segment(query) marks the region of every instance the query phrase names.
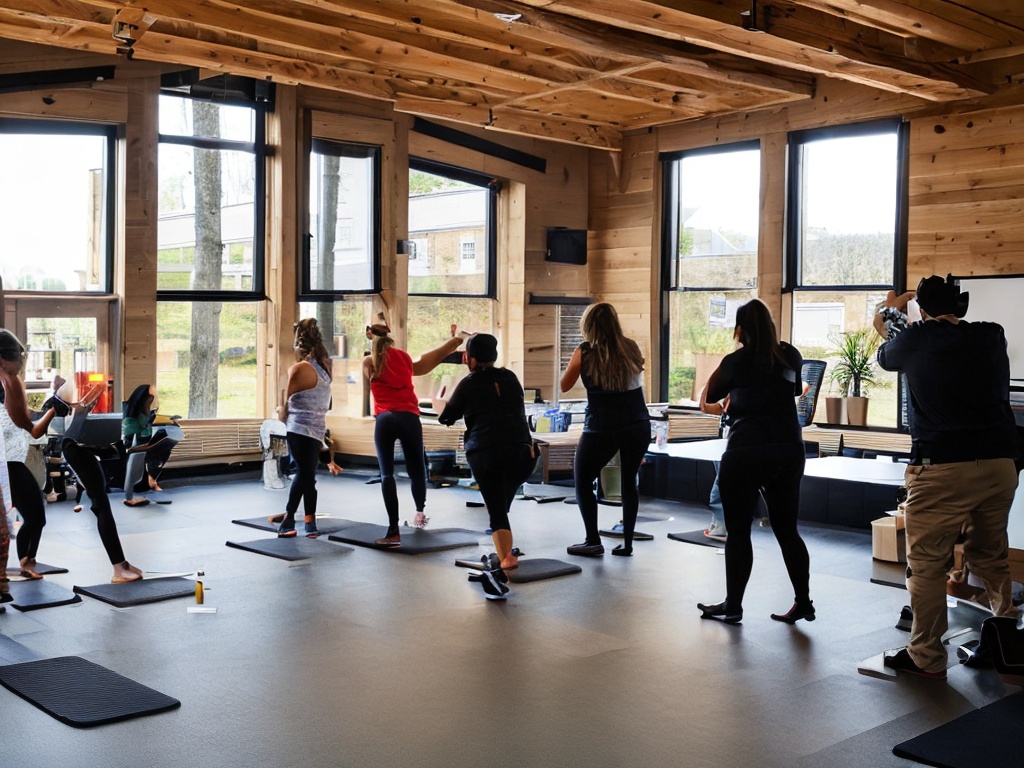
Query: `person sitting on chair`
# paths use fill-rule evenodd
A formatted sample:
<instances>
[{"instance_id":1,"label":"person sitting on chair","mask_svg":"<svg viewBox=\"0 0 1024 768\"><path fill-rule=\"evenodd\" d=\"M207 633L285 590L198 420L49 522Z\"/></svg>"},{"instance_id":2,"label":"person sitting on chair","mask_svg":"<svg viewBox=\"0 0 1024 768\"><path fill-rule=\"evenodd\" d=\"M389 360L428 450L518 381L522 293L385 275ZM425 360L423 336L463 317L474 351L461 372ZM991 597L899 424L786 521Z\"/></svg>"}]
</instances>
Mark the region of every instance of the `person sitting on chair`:
<instances>
[{"instance_id":1,"label":"person sitting on chair","mask_svg":"<svg viewBox=\"0 0 1024 768\"><path fill-rule=\"evenodd\" d=\"M156 416L158 400L154 385L144 384L137 387L124 405L122 424L122 440L127 452L127 461L124 485L124 504L128 506L141 506L149 503L149 499L143 496L136 497L134 488L141 481L144 471L148 476L148 483L151 490L162 491L156 478L177 442L162 429L153 432L153 422Z\"/></svg>"}]
</instances>

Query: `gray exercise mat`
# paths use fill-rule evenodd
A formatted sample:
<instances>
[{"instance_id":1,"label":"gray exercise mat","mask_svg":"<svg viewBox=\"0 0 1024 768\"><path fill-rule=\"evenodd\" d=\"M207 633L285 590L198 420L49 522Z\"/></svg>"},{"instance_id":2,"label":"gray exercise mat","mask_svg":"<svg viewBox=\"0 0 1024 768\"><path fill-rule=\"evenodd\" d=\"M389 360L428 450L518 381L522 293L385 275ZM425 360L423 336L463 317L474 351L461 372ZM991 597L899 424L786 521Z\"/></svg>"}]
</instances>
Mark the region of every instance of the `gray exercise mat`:
<instances>
[{"instance_id":1,"label":"gray exercise mat","mask_svg":"<svg viewBox=\"0 0 1024 768\"><path fill-rule=\"evenodd\" d=\"M317 518L317 527L321 534L330 534L348 527L363 524L355 521L329 517L325 518ZM268 521L268 516L232 520L232 523L265 531L276 533L280 524ZM296 528L300 537L304 534L304 521L300 517L296 522Z\"/></svg>"},{"instance_id":2,"label":"gray exercise mat","mask_svg":"<svg viewBox=\"0 0 1024 768\"><path fill-rule=\"evenodd\" d=\"M41 575L59 574L68 573L68 569L63 567L50 565L42 563L38 563L31 569ZM9 567L7 570L8 575L16 577L20 576L21 571L20 567Z\"/></svg>"},{"instance_id":3,"label":"gray exercise mat","mask_svg":"<svg viewBox=\"0 0 1024 768\"><path fill-rule=\"evenodd\" d=\"M180 701L79 657L69 656L31 661L0 667L0 684L61 722L74 727L87 727L106 724L170 710L180 706Z\"/></svg>"},{"instance_id":4,"label":"gray exercise mat","mask_svg":"<svg viewBox=\"0 0 1024 768\"><path fill-rule=\"evenodd\" d=\"M716 548L725 548L725 542L715 540L711 539L704 535L704 529L695 531L674 533L668 533L668 538L674 540L694 544Z\"/></svg>"},{"instance_id":5,"label":"gray exercise mat","mask_svg":"<svg viewBox=\"0 0 1024 768\"><path fill-rule=\"evenodd\" d=\"M519 567L509 572L509 581L516 583L526 583L566 575L574 574L582 572L582 567L554 559L542 558L520 558ZM455 565L475 570L483 570L483 565L480 558L472 559L455 559Z\"/></svg>"},{"instance_id":6,"label":"gray exercise mat","mask_svg":"<svg viewBox=\"0 0 1024 768\"><path fill-rule=\"evenodd\" d=\"M118 584L108 583L89 586L74 586L74 591L79 594L88 596L118 607L127 607L183 597L193 597L195 593L195 581L178 577L171 578L144 579Z\"/></svg>"},{"instance_id":7,"label":"gray exercise mat","mask_svg":"<svg viewBox=\"0 0 1024 768\"><path fill-rule=\"evenodd\" d=\"M577 565L549 558L540 558L528 559L524 558L519 560L519 567L509 572L509 581L516 583L524 583L573 574L582 573L582 568Z\"/></svg>"},{"instance_id":8,"label":"gray exercise mat","mask_svg":"<svg viewBox=\"0 0 1024 768\"><path fill-rule=\"evenodd\" d=\"M243 542L227 541L225 546L288 561L294 561L318 557L335 555L353 551L350 547L345 547L332 544L323 538L317 539L309 539L300 535L295 537L285 538L267 538Z\"/></svg>"},{"instance_id":9,"label":"gray exercise mat","mask_svg":"<svg viewBox=\"0 0 1024 768\"><path fill-rule=\"evenodd\" d=\"M70 590L46 580L24 580L10 583L10 593L14 599L11 604L21 612L39 609L64 605L81 602L81 598Z\"/></svg>"},{"instance_id":10,"label":"gray exercise mat","mask_svg":"<svg viewBox=\"0 0 1024 768\"><path fill-rule=\"evenodd\" d=\"M349 527L328 536L330 541L336 541L411 555L434 552L469 546L477 546L483 533L460 528L432 529L415 529L405 528L401 529L401 547L382 547L375 544L376 540L385 536L388 530L385 525L363 524L357 526Z\"/></svg>"}]
</instances>

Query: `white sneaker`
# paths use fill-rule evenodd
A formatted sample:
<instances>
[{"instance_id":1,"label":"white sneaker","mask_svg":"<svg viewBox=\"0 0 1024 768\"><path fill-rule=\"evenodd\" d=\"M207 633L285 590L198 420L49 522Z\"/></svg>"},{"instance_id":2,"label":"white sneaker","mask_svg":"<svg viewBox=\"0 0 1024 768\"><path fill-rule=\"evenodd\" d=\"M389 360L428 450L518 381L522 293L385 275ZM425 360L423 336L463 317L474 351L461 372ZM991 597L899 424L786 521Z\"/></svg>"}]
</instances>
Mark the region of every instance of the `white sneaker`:
<instances>
[{"instance_id":1,"label":"white sneaker","mask_svg":"<svg viewBox=\"0 0 1024 768\"><path fill-rule=\"evenodd\" d=\"M419 528L424 528L429 521L429 519L422 510L415 513L413 520L412 527Z\"/></svg>"}]
</instances>

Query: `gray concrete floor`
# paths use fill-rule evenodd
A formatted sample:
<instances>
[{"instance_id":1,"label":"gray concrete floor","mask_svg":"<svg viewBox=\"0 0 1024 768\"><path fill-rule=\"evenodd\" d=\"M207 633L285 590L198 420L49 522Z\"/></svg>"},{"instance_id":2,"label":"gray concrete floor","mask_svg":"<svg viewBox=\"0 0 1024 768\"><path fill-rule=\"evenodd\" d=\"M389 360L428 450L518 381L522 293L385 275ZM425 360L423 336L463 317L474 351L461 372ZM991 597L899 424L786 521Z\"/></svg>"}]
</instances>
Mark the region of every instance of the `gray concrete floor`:
<instances>
[{"instance_id":1,"label":"gray concrete floor","mask_svg":"<svg viewBox=\"0 0 1024 768\"><path fill-rule=\"evenodd\" d=\"M414 557L362 548L292 563L225 547L226 540L244 541L270 535L230 522L282 510L286 494L248 479L168 489L174 504L129 509L112 495L127 557L151 576L205 569L206 601L216 614L189 614L182 599L119 610L87 597L81 604L0 615L0 631L42 658L76 654L181 700L176 711L90 729L66 726L0 688L4 735L0 765L22 768L305 766L773 766L869 768L913 765L890 754L892 746L1013 691L995 676L952 665L947 683L915 679L881 680L857 674L858 663L906 640L894 627L907 592L871 583L870 533L804 527L812 559L812 589L819 620L791 627L769 620L769 613L787 610L793 597L771 532L754 529L755 567L739 627L701 620L694 604L724 596L724 561L716 549L668 540L667 533L704 528L709 515L699 507L644 499L640 528L656 538L636 544L634 558L570 558L563 548L583 538L576 506L517 501L511 516L517 544L530 556L566 559L582 565L583 574L517 586L507 603L489 603L454 560L490 551L489 538L481 533L479 546ZM67 587L105 582L110 576L90 511L74 514L71 503L50 504L39 560L71 569L48 579ZM380 487L349 473L319 479L321 514L383 523ZM485 510L466 507L465 491L445 488L428 493L431 527L487 528ZM615 525L619 510L602 506L602 526ZM413 511L407 484L399 483L403 510Z\"/></svg>"}]
</instances>

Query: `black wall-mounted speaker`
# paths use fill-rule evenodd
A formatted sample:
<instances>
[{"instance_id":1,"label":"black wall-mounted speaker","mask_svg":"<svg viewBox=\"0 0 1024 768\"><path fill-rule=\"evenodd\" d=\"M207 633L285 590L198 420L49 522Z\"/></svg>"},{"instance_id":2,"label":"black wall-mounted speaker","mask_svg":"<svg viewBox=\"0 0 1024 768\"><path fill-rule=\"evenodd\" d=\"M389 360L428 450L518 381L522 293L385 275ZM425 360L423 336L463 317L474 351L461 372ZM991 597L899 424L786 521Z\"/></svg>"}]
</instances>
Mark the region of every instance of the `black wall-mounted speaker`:
<instances>
[{"instance_id":1,"label":"black wall-mounted speaker","mask_svg":"<svg viewBox=\"0 0 1024 768\"><path fill-rule=\"evenodd\" d=\"M548 229L547 234L547 242L546 261L566 264L583 265L587 264L587 230L560 227Z\"/></svg>"}]
</instances>

